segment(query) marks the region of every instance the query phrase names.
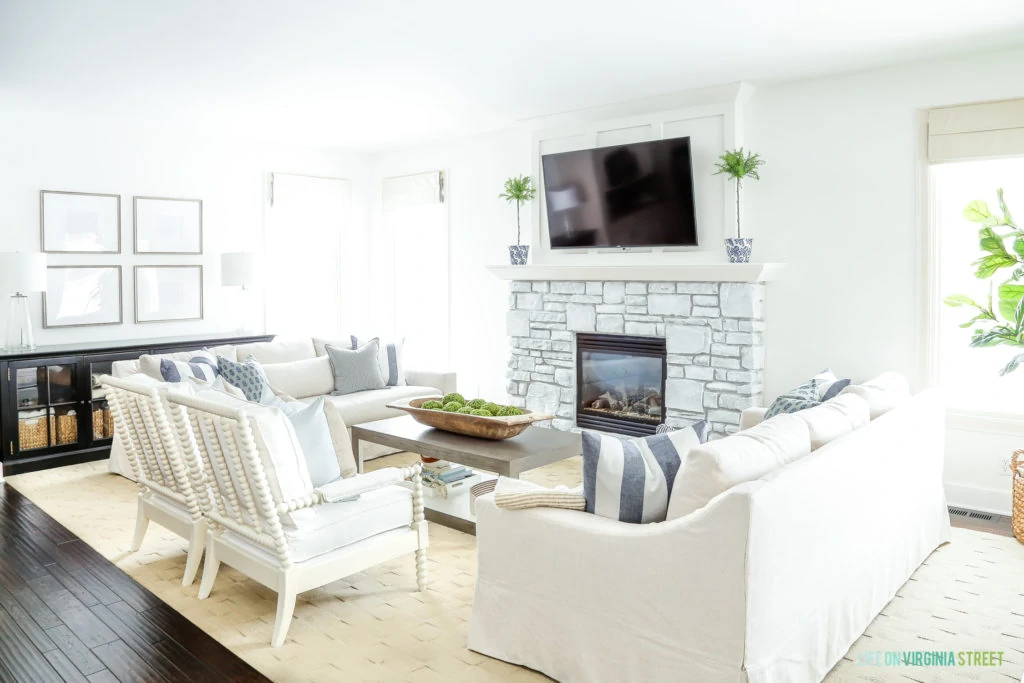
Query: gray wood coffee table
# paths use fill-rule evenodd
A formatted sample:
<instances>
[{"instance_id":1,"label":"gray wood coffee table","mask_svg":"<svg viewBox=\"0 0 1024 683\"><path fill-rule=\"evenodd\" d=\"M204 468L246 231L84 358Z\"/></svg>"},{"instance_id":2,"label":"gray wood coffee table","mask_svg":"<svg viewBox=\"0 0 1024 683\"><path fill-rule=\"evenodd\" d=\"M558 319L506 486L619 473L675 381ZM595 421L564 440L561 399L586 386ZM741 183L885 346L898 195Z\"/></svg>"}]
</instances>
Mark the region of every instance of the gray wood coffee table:
<instances>
[{"instance_id":1,"label":"gray wood coffee table","mask_svg":"<svg viewBox=\"0 0 1024 683\"><path fill-rule=\"evenodd\" d=\"M361 473L364 467L360 442L368 442L464 465L473 469L516 478L523 472L578 455L583 451L580 434L532 426L516 437L499 442L460 435L421 425L410 416L406 415L351 427L352 448ZM426 519L470 533L475 533L475 516L470 509L468 488L450 494L448 498L424 496Z\"/></svg>"}]
</instances>

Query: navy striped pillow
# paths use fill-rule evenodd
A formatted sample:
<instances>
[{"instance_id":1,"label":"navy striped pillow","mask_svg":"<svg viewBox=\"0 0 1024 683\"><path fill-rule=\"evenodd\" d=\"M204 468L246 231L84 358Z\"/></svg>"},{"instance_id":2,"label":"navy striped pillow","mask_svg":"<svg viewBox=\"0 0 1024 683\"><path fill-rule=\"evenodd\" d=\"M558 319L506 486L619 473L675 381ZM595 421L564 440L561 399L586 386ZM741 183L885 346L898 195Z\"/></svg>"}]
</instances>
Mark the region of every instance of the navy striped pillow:
<instances>
[{"instance_id":1,"label":"navy striped pillow","mask_svg":"<svg viewBox=\"0 0 1024 683\"><path fill-rule=\"evenodd\" d=\"M167 359L160 359L160 370L162 378L167 382L182 382L191 377L207 382L211 382L218 376L219 371L215 362L209 358L197 355L186 362Z\"/></svg>"},{"instance_id":2,"label":"navy striped pillow","mask_svg":"<svg viewBox=\"0 0 1024 683\"><path fill-rule=\"evenodd\" d=\"M665 521L669 497L679 468L690 449L706 441L710 427L704 420L685 428L640 439L627 440L590 431L583 431L583 481L587 512L629 523L643 523Z\"/></svg>"}]
</instances>

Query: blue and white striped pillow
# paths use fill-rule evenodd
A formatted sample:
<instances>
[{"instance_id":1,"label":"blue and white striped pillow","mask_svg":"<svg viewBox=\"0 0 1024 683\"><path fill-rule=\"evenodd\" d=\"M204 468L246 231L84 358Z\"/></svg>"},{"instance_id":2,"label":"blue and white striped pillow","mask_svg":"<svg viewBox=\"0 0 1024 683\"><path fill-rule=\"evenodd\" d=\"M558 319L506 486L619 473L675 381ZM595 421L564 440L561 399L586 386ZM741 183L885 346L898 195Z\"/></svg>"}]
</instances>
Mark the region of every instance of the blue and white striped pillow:
<instances>
[{"instance_id":1,"label":"blue and white striped pillow","mask_svg":"<svg viewBox=\"0 0 1024 683\"><path fill-rule=\"evenodd\" d=\"M690 449L708 440L709 426L706 421L701 421L682 429L639 439L625 440L591 431L583 431L583 481L587 512L629 523L643 523L665 521L670 492L683 459Z\"/></svg>"},{"instance_id":2,"label":"blue and white striped pillow","mask_svg":"<svg viewBox=\"0 0 1024 683\"><path fill-rule=\"evenodd\" d=\"M404 338L393 342L380 341L378 360L382 377L385 382L386 386L401 386L407 384L402 363L402 357ZM352 349L354 350L366 342L351 334Z\"/></svg>"},{"instance_id":3,"label":"blue and white striped pillow","mask_svg":"<svg viewBox=\"0 0 1024 683\"><path fill-rule=\"evenodd\" d=\"M186 361L178 361L165 358L160 360L160 372L164 381L177 383L185 381L191 377L206 382L211 382L218 376L219 372L216 361L212 356L201 354L193 357Z\"/></svg>"}]
</instances>

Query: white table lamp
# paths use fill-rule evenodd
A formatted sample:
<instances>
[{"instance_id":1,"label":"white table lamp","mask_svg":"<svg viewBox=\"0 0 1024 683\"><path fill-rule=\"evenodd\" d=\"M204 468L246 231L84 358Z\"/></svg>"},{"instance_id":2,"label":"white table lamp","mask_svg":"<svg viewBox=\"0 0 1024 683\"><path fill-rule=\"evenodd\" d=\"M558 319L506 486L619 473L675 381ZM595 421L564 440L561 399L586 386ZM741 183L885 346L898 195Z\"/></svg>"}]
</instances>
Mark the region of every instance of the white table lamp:
<instances>
[{"instance_id":1,"label":"white table lamp","mask_svg":"<svg viewBox=\"0 0 1024 683\"><path fill-rule=\"evenodd\" d=\"M238 309L237 316L240 323L235 332L239 334L246 334L250 332L246 323L250 317L252 305L252 297L249 292L250 288L257 284L258 276L258 268L255 254L246 252L231 252L221 254L221 287L238 287L242 290L238 293Z\"/></svg>"},{"instance_id":2,"label":"white table lamp","mask_svg":"<svg viewBox=\"0 0 1024 683\"><path fill-rule=\"evenodd\" d=\"M9 349L34 349L35 345L27 294L33 292L43 292L46 288L46 253L2 252L0 256L0 294L6 293L11 295L10 308L5 346Z\"/></svg>"}]
</instances>

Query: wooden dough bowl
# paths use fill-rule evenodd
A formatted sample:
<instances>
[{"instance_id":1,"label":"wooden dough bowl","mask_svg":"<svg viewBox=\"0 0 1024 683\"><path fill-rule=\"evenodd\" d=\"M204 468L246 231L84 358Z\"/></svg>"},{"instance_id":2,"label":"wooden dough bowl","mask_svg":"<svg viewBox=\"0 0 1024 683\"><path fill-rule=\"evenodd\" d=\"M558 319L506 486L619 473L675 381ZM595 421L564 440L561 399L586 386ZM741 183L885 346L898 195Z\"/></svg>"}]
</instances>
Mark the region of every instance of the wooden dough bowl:
<instances>
[{"instance_id":1,"label":"wooden dough bowl","mask_svg":"<svg viewBox=\"0 0 1024 683\"><path fill-rule=\"evenodd\" d=\"M522 415L502 417L487 417L420 408L424 403L433 400L439 400L443 397L424 397L402 400L389 403L388 407L408 412L419 423L438 429L468 436L492 440L503 440L517 436L534 422L553 419L553 415L535 413L524 409Z\"/></svg>"}]
</instances>

